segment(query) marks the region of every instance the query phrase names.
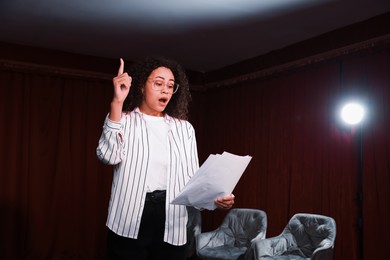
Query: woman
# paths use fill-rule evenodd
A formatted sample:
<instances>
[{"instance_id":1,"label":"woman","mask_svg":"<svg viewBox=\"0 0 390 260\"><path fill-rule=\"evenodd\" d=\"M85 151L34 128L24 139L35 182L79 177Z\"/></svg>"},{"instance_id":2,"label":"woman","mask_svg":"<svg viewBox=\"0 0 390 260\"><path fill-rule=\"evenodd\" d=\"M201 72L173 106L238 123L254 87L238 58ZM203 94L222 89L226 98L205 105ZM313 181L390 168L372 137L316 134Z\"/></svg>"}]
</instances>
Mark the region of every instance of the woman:
<instances>
[{"instance_id":1,"label":"woman","mask_svg":"<svg viewBox=\"0 0 390 260\"><path fill-rule=\"evenodd\" d=\"M169 204L170 202L182 189L199 167L196 144L195 132L191 124L186 121L190 96L188 80L183 69L176 62L160 58L148 58L132 67L131 78L124 70L124 63L121 58L117 76L113 78L114 93L110 108L110 112L105 120L97 151L98 158L106 164L114 165L114 171L107 223L109 229L108 242L108 259L186 259L186 235L187 213L185 206ZM214 201L219 208L230 209L234 203L234 195L229 195L223 198L218 198Z\"/></svg>"}]
</instances>

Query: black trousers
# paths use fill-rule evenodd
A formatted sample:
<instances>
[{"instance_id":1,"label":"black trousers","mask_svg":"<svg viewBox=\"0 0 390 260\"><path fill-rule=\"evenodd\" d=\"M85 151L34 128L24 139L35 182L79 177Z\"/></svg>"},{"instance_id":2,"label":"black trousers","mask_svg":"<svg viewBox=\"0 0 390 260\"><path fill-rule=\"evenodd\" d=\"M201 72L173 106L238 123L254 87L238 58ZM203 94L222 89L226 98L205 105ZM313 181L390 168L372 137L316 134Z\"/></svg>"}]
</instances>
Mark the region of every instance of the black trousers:
<instances>
[{"instance_id":1,"label":"black trousers","mask_svg":"<svg viewBox=\"0 0 390 260\"><path fill-rule=\"evenodd\" d=\"M165 222L165 191L163 192L156 191L152 193L148 193L147 196L144 209L142 216L140 229L137 240L120 236L109 230L108 237L108 245L107 252L109 260L185 260L187 253L187 245L176 246L163 242Z\"/></svg>"}]
</instances>

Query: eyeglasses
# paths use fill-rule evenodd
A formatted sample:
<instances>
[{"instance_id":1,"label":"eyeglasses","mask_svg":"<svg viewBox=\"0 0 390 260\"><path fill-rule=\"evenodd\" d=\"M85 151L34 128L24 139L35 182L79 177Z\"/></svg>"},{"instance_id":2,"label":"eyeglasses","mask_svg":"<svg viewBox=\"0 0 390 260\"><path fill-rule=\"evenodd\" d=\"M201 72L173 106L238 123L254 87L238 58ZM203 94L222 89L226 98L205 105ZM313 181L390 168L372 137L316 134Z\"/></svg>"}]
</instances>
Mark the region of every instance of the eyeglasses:
<instances>
[{"instance_id":1,"label":"eyeglasses","mask_svg":"<svg viewBox=\"0 0 390 260\"><path fill-rule=\"evenodd\" d=\"M172 81L169 81L166 85L164 81L165 80L159 79L154 79L152 82L152 89L156 91L162 91L164 88L165 87L167 88L167 92L170 94L172 94L176 93L180 85Z\"/></svg>"}]
</instances>

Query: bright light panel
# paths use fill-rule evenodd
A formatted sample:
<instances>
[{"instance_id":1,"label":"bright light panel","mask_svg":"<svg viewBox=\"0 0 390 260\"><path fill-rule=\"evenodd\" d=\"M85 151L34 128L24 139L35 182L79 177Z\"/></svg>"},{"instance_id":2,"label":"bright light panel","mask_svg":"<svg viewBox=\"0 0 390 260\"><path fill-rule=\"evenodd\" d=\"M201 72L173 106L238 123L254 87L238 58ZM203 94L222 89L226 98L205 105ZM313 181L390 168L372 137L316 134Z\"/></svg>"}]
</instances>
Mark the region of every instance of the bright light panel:
<instances>
[{"instance_id":1,"label":"bright light panel","mask_svg":"<svg viewBox=\"0 0 390 260\"><path fill-rule=\"evenodd\" d=\"M361 104L353 102L351 103L349 103L344 106L343 107L341 111L341 117L344 122L351 125L355 125L360 123L363 119L365 115L365 111L364 107Z\"/></svg>"}]
</instances>

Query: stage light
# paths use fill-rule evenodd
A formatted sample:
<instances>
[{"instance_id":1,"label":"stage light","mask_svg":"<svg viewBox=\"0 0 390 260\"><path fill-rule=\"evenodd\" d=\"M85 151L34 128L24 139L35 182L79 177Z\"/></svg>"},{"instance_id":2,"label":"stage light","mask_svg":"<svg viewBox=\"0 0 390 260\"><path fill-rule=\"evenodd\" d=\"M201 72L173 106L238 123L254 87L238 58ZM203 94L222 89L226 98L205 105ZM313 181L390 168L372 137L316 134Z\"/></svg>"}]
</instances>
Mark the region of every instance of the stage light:
<instances>
[{"instance_id":1,"label":"stage light","mask_svg":"<svg viewBox=\"0 0 390 260\"><path fill-rule=\"evenodd\" d=\"M341 117L344 122L350 125L355 125L361 123L364 118L366 112L364 108L361 104L355 102L351 102L343 106L341 110Z\"/></svg>"},{"instance_id":2,"label":"stage light","mask_svg":"<svg viewBox=\"0 0 390 260\"><path fill-rule=\"evenodd\" d=\"M354 133L357 134L358 142L358 170L357 177L358 185L357 190L358 212L357 216L358 240L358 260L364 260L364 243L363 220L363 121L365 118L367 113L363 102L359 102L355 100L356 101L351 101L342 106L340 116L343 122L347 124L357 131Z\"/></svg>"}]
</instances>

